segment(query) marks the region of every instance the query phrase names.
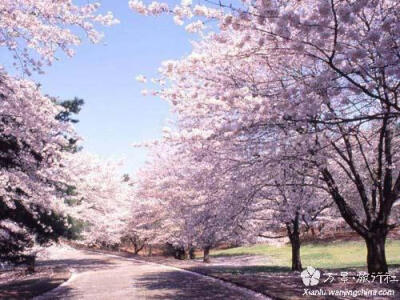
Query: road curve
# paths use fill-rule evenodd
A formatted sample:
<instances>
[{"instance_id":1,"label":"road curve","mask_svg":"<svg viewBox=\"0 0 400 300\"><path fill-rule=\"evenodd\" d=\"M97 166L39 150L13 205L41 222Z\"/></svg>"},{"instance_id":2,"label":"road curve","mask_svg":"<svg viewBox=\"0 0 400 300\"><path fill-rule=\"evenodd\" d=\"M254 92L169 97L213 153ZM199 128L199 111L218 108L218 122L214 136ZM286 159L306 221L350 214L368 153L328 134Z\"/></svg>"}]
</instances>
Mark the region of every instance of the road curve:
<instances>
[{"instance_id":1,"label":"road curve","mask_svg":"<svg viewBox=\"0 0 400 300\"><path fill-rule=\"evenodd\" d=\"M59 265L70 268L74 274L69 280L59 287L41 296L35 298L36 300L73 299L107 300L142 299L213 299L270 299L245 289L205 276L172 267L97 253L90 252L68 248L55 248L51 251L50 258L42 263Z\"/></svg>"}]
</instances>

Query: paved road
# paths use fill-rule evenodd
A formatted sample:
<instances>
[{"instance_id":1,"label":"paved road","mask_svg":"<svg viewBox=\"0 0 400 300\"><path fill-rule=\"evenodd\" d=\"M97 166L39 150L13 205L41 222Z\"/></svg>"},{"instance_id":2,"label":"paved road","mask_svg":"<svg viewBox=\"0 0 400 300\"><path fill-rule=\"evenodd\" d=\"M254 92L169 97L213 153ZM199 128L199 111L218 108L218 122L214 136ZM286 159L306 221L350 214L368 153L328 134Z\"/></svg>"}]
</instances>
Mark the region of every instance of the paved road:
<instances>
[{"instance_id":1,"label":"paved road","mask_svg":"<svg viewBox=\"0 0 400 300\"><path fill-rule=\"evenodd\" d=\"M138 299L214 299L268 299L249 293L245 290L208 278L170 267L110 256L68 248L66 249L59 248L52 252L50 258L46 263L66 266L73 269L74 274L69 281L56 289L36 298L36 300L71 299L109 300Z\"/></svg>"}]
</instances>

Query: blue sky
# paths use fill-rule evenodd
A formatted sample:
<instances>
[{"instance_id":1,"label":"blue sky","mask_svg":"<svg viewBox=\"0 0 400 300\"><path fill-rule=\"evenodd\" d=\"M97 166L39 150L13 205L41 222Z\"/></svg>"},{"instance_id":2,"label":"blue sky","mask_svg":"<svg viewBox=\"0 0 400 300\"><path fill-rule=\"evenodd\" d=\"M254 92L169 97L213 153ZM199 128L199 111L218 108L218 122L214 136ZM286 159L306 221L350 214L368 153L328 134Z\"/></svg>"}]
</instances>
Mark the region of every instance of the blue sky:
<instances>
[{"instance_id":1,"label":"blue sky","mask_svg":"<svg viewBox=\"0 0 400 300\"><path fill-rule=\"evenodd\" d=\"M156 75L158 68L163 60L179 58L189 53L191 48L190 39L196 38L186 33L183 27L176 26L173 22L171 17L147 17L141 16L131 11L128 6L128 0L102 0L102 11L111 10L122 23L104 30L105 38L102 44L94 45L87 42L76 50L76 54L73 58L69 58L64 55L59 55L60 60L51 67L47 69L45 75L35 75L34 79L40 82L45 93L65 99L69 99L76 96L84 99L86 103L79 117L80 121L76 128L78 132L85 140L83 145L86 150L99 154L104 157L125 157L127 165L126 171L132 172L138 169L145 160L145 153L143 149L133 148L132 144L159 137L169 115L168 105L158 98L142 96L140 92L145 86L135 80L136 74L143 74L149 77Z\"/></svg>"}]
</instances>

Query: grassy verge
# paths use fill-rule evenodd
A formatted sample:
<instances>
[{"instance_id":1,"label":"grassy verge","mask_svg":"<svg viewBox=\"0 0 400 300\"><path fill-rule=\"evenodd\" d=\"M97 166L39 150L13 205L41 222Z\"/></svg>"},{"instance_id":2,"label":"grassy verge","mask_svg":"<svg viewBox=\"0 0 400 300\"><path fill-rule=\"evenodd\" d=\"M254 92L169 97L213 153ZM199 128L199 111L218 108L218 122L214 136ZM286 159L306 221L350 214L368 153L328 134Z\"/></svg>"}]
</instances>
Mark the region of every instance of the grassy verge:
<instances>
[{"instance_id":1,"label":"grassy verge","mask_svg":"<svg viewBox=\"0 0 400 300\"><path fill-rule=\"evenodd\" d=\"M319 268L324 268L328 269L333 268L364 267L366 264L366 247L364 241L336 241L336 242L309 244L302 245L301 252L301 258L304 266L313 266ZM224 250L216 250L211 253L212 256L227 256L250 255L257 255L266 256L265 265L269 266L290 267L291 251L290 245L277 246L265 245L253 245L255 246L233 248ZM386 253L388 264L400 264L400 240L388 240L386 247Z\"/></svg>"}]
</instances>

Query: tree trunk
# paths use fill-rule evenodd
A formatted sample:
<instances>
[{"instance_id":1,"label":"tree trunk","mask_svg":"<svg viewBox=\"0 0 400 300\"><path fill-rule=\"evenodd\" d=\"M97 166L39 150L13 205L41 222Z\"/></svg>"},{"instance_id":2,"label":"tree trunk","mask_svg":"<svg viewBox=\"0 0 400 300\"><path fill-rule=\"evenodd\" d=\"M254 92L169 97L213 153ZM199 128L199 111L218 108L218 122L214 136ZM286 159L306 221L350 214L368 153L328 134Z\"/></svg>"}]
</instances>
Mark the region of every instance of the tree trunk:
<instances>
[{"instance_id":1,"label":"tree trunk","mask_svg":"<svg viewBox=\"0 0 400 300\"><path fill-rule=\"evenodd\" d=\"M388 272L388 266L386 261L385 250L386 235L385 231L378 230L378 231L371 233L371 231L365 239L367 247L367 260L368 272L369 274L386 273Z\"/></svg>"},{"instance_id":2,"label":"tree trunk","mask_svg":"<svg viewBox=\"0 0 400 300\"><path fill-rule=\"evenodd\" d=\"M28 256L26 260L27 264L27 273L31 274L35 272L36 255L35 257L35 255L32 255Z\"/></svg>"},{"instance_id":3,"label":"tree trunk","mask_svg":"<svg viewBox=\"0 0 400 300\"><path fill-rule=\"evenodd\" d=\"M189 249L188 248L184 248L183 253L183 260L185 260L189 259L190 255L189 253Z\"/></svg>"},{"instance_id":4,"label":"tree trunk","mask_svg":"<svg viewBox=\"0 0 400 300\"><path fill-rule=\"evenodd\" d=\"M145 245L145 244L144 240L143 242L139 240L140 241L137 241L133 242L134 250L134 254L137 255L138 255L140 251L142 251Z\"/></svg>"},{"instance_id":5,"label":"tree trunk","mask_svg":"<svg viewBox=\"0 0 400 300\"><path fill-rule=\"evenodd\" d=\"M296 236L292 235L292 236L290 239L292 251L292 271L302 271L302 267L300 253L300 245L301 247L299 235Z\"/></svg>"},{"instance_id":6,"label":"tree trunk","mask_svg":"<svg viewBox=\"0 0 400 300\"><path fill-rule=\"evenodd\" d=\"M311 232L313 239L316 235L314 227L311 227Z\"/></svg>"},{"instance_id":7,"label":"tree trunk","mask_svg":"<svg viewBox=\"0 0 400 300\"><path fill-rule=\"evenodd\" d=\"M202 250L204 251L203 262L205 263L209 263L210 261L209 253L210 251L210 247L206 247Z\"/></svg>"},{"instance_id":8,"label":"tree trunk","mask_svg":"<svg viewBox=\"0 0 400 300\"><path fill-rule=\"evenodd\" d=\"M193 247L191 247L189 251L190 260L191 259L195 259L195 248Z\"/></svg>"},{"instance_id":9,"label":"tree trunk","mask_svg":"<svg viewBox=\"0 0 400 300\"><path fill-rule=\"evenodd\" d=\"M292 222L287 224L287 228L289 239L291 244L292 252L292 271L302 271L302 266L301 262L300 249L301 244L300 241L299 220L299 214L297 213L295 218Z\"/></svg>"}]
</instances>

